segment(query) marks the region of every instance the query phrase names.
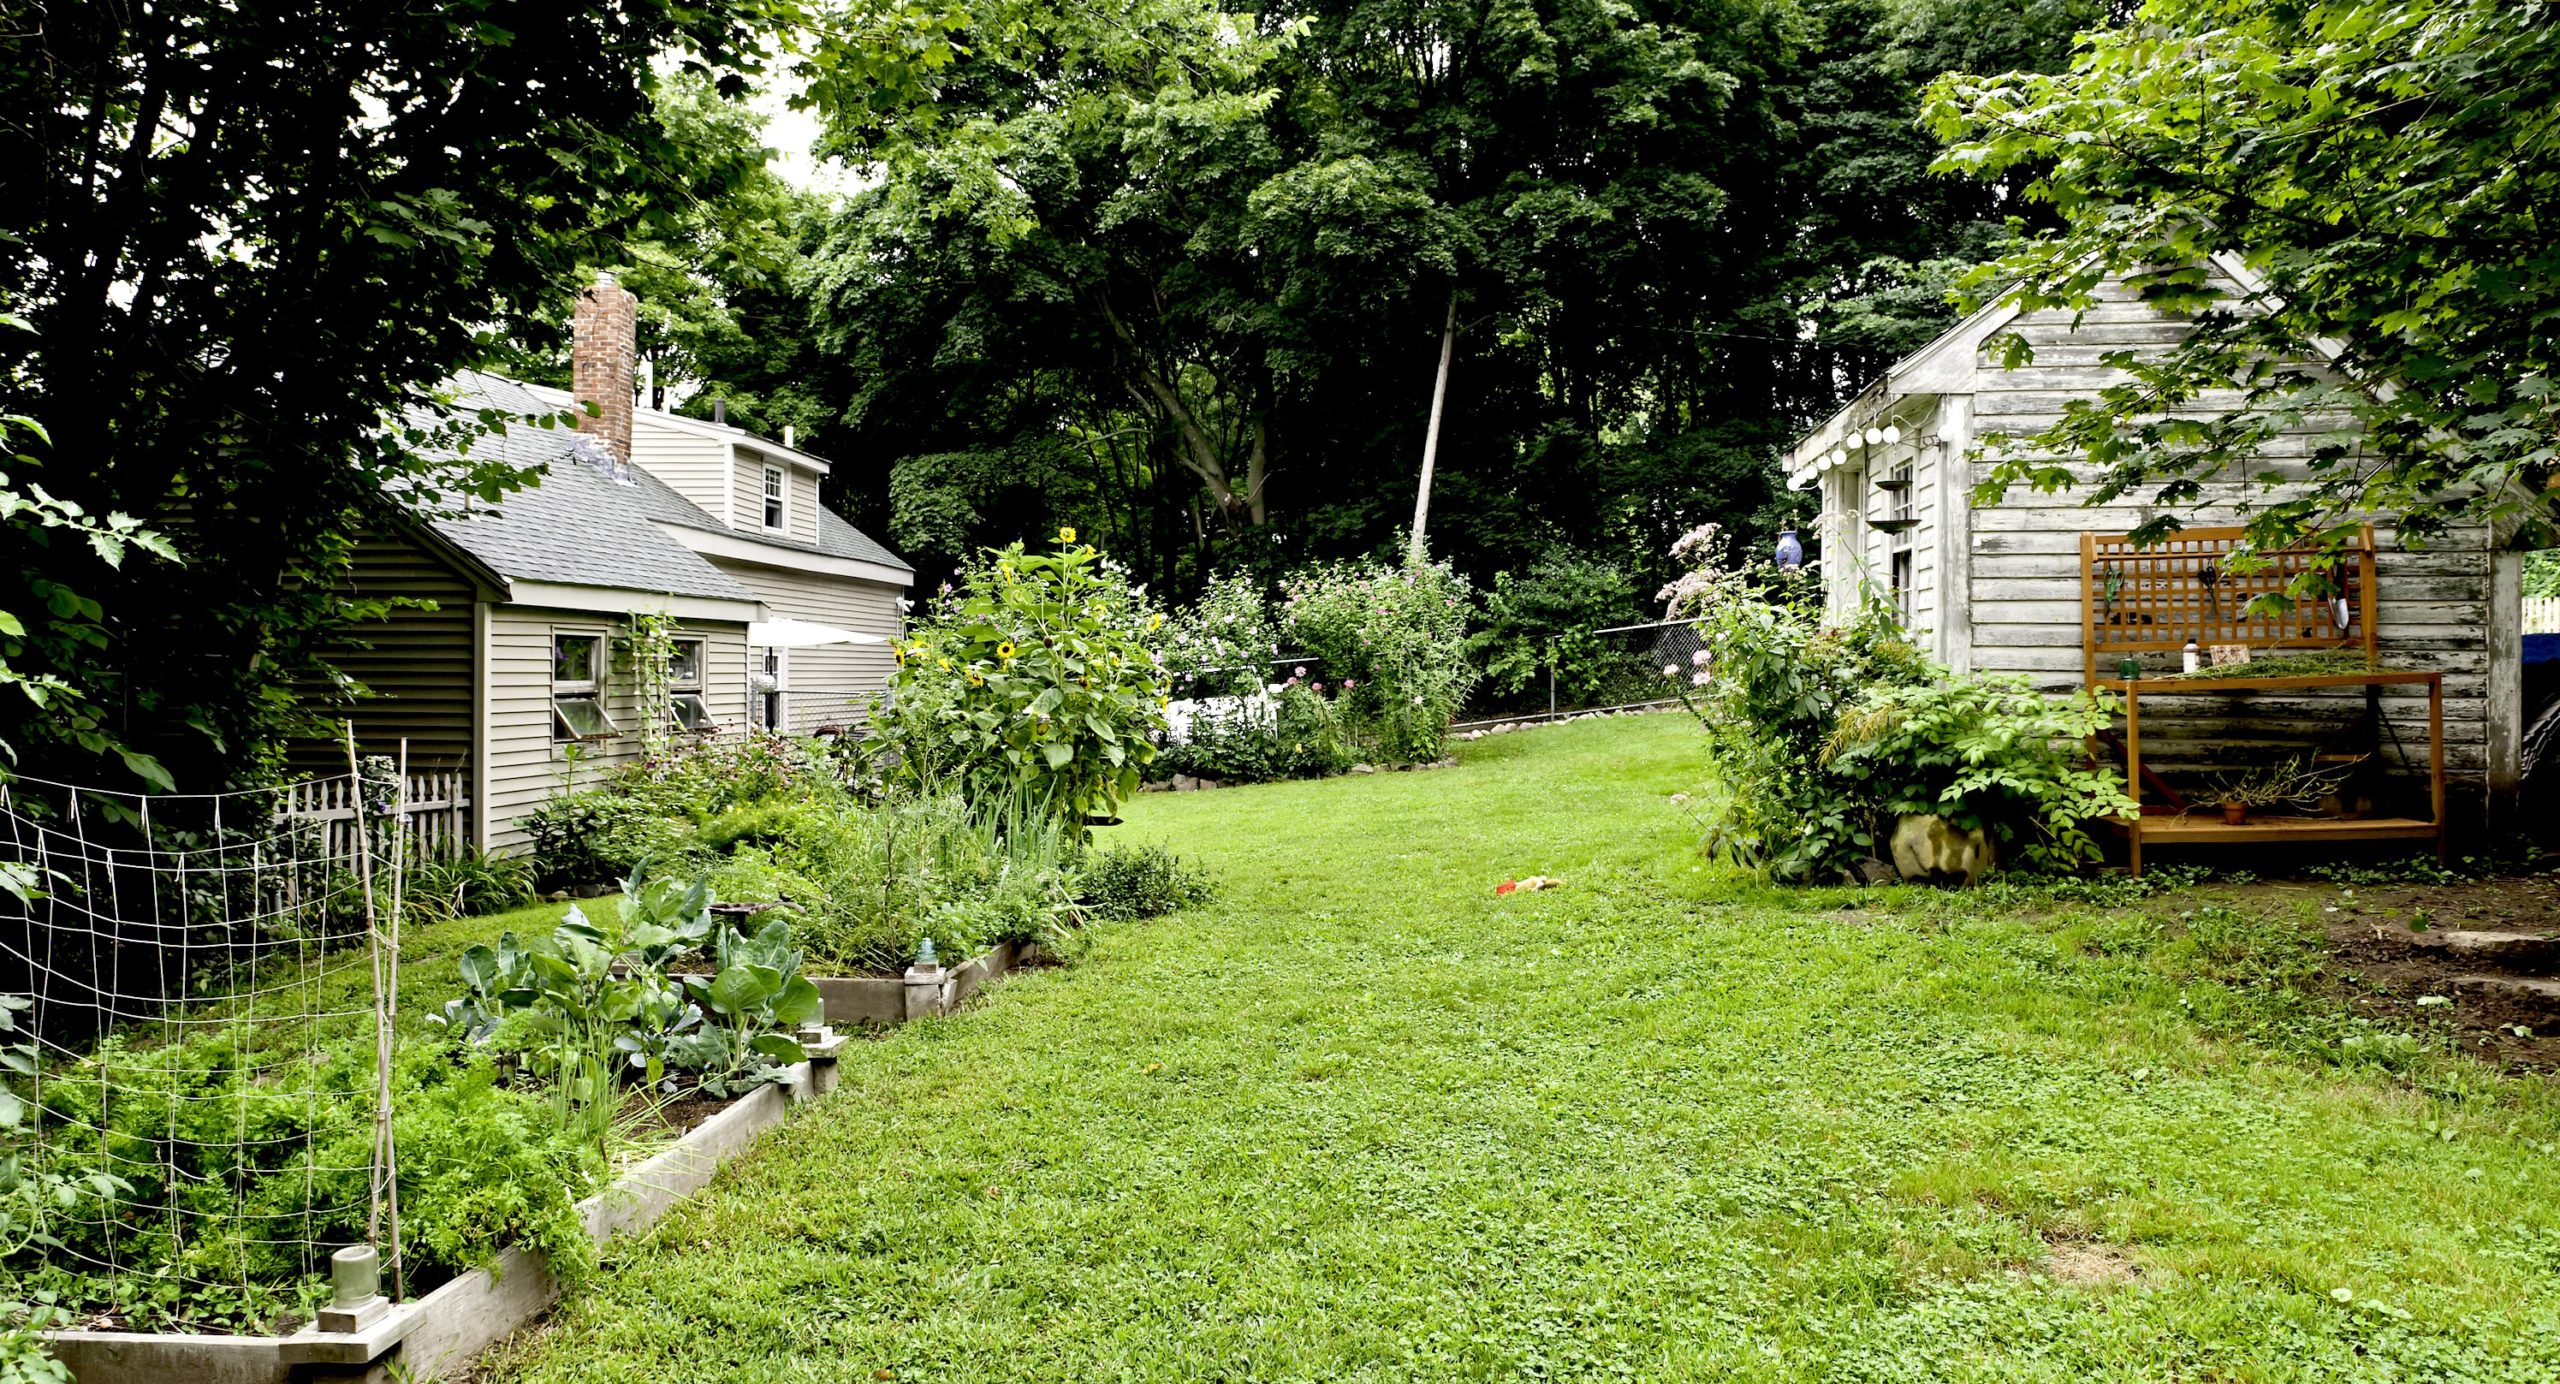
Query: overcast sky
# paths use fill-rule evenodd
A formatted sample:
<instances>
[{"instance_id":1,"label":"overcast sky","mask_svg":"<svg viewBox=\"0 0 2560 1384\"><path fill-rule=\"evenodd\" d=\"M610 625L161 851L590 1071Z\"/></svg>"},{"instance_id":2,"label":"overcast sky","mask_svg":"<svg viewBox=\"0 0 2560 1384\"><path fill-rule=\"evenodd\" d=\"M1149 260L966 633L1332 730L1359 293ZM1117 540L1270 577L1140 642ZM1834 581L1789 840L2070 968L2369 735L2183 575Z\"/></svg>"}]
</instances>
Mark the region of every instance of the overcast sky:
<instances>
[{"instance_id":1,"label":"overcast sky","mask_svg":"<svg viewBox=\"0 0 2560 1384\"><path fill-rule=\"evenodd\" d=\"M751 98L752 107L767 118L766 143L777 152L772 166L778 175L795 186L830 193L849 191L857 183L838 165L820 165L809 152L820 130L815 112L790 110L787 102L799 86L786 75L777 74Z\"/></svg>"}]
</instances>

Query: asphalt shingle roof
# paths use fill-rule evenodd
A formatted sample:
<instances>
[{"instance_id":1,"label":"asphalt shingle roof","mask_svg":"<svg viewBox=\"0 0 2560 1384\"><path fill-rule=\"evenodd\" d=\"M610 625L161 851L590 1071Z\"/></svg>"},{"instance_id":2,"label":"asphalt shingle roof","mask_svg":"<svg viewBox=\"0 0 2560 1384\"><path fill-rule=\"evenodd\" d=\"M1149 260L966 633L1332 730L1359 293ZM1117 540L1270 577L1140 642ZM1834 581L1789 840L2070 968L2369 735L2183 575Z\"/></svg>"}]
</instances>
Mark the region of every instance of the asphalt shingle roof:
<instances>
[{"instance_id":1,"label":"asphalt shingle roof","mask_svg":"<svg viewBox=\"0 0 2560 1384\"><path fill-rule=\"evenodd\" d=\"M643 469L633 466L628 483L611 481L594 464L576 467L620 492L617 496L588 486L589 507L564 514L555 497L542 496L550 481L508 498L519 515L534 515L543 526L569 522L583 527L597 524L599 511L700 530L787 551L851 559L912 573L913 566L833 511L819 506L819 540L815 545L728 526ZM555 476L577 465L583 434L567 429L516 425L501 435L475 443L475 451L491 450L520 469L549 463ZM456 406L465 410L496 409L511 414L557 413L559 402L505 377L473 372L456 378ZM593 575L615 569L618 562L644 558L643 552L599 553L579 563L591 576L574 578L517 571L473 547L473 553L506 575L586 584L627 585L645 581L650 591L674 589L655 584L671 573L648 560L629 567L631 580L597 581ZM493 537L519 561L558 561L567 555L542 556L528 546L540 533ZM730 427L739 442L756 446L762 439Z\"/></svg>"},{"instance_id":2,"label":"asphalt shingle roof","mask_svg":"<svg viewBox=\"0 0 2560 1384\"><path fill-rule=\"evenodd\" d=\"M536 483L461 517L432 520L436 532L507 578L747 601L757 598L744 586L654 526L667 501L707 520L708 516L635 467L628 482L608 476L600 464L602 445L577 430L513 424L502 434L476 442L475 454L491 451L520 468L547 464L548 470ZM456 406L465 409L495 409L515 414L541 414L556 411L515 382L474 372L456 379Z\"/></svg>"}]
</instances>

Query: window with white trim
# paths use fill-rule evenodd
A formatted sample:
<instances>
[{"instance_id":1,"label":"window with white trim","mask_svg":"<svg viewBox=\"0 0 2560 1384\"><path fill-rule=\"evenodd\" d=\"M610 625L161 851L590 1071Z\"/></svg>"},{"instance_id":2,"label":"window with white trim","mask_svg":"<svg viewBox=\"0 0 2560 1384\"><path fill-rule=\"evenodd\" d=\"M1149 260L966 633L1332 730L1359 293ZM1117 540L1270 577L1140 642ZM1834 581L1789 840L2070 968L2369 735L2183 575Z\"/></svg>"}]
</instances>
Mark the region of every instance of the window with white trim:
<instances>
[{"instance_id":1,"label":"window with white trim","mask_svg":"<svg viewBox=\"0 0 2560 1384\"><path fill-rule=\"evenodd\" d=\"M778 531L785 528L787 523L787 473L782 467L766 466L763 471L763 528Z\"/></svg>"},{"instance_id":2,"label":"window with white trim","mask_svg":"<svg viewBox=\"0 0 2560 1384\"><path fill-rule=\"evenodd\" d=\"M669 711L674 729L680 732L705 733L716 728L703 693L706 648L704 640L679 638L672 641L668 669Z\"/></svg>"},{"instance_id":3,"label":"window with white trim","mask_svg":"<svg viewBox=\"0 0 2560 1384\"><path fill-rule=\"evenodd\" d=\"M604 706L606 638L601 632L558 630L553 631L552 732L554 741L569 742L597 739L614 734L618 730Z\"/></svg>"}]
</instances>

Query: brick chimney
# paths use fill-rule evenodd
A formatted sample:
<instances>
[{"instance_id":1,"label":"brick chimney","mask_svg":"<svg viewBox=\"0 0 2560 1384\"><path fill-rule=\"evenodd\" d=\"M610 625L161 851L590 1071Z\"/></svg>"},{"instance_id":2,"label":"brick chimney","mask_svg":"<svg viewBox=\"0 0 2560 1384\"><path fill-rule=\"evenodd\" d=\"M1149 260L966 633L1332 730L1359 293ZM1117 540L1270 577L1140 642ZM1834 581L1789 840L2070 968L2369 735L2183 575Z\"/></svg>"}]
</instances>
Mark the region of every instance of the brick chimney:
<instances>
[{"instance_id":1,"label":"brick chimney","mask_svg":"<svg viewBox=\"0 0 2560 1384\"><path fill-rule=\"evenodd\" d=\"M582 293L573 321L573 396L581 408L575 426L601 438L612 448L618 463L628 464L631 455L636 355L636 298L620 287L610 272L599 272L595 284ZM597 416L588 416L584 407L592 402L598 408Z\"/></svg>"}]
</instances>

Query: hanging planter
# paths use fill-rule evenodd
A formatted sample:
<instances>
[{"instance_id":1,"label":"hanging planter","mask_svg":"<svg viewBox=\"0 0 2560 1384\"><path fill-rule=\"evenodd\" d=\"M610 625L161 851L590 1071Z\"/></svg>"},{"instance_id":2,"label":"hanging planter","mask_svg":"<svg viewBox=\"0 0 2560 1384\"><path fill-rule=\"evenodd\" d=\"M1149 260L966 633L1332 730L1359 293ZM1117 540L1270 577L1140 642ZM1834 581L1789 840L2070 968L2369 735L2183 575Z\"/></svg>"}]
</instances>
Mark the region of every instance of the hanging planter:
<instances>
[{"instance_id":1,"label":"hanging planter","mask_svg":"<svg viewBox=\"0 0 2560 1384\"><path fill-rule=\"evenodd\" d=\"M1920 521L1916 518L1904 517L1878 519L1872 518L1867 521L1871 529L1888 534L1898 534L1914 528Z\"/></svg>"}]
</instances>

